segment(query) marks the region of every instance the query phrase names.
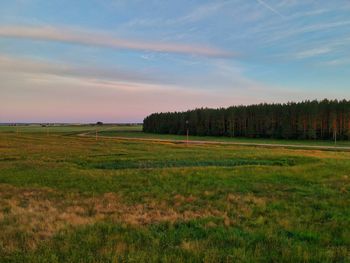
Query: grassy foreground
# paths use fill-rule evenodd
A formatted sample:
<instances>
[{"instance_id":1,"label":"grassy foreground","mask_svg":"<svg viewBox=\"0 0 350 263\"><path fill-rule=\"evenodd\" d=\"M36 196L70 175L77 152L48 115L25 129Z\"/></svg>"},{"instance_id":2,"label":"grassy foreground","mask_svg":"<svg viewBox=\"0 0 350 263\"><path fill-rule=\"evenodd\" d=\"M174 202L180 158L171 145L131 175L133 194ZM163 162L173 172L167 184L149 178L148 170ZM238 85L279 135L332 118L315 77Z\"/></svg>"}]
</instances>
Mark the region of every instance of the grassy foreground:
<instances>
[{"instance_id":1,"label":"grassy foreground","mask_svg":"<svg viewBox=\"0 0 350 263\"><path fill-rule=\"evenodd\" d=\"M227 137L219 136L221 137L209 136L189 136L189 141L205 141L218 142L237 143L260 144L269 144L292 145L324 146L339 147L350 147L350 141L344 140L335 142L330 140L295 140L277 139L255 138L233 137ZM138 130L137 126L132 130L120 129L115 129L101 130L98 134L102 136L113 137L140 138L149 139L174 140L186 140L186 136L181 135L159 134L145 133L141 131L141 126Z\"/></svg>"},{"instance_id":2,"label":"grassy foreground","mask_svg":"<svg viewBox=\"0 0 350 263\"><path fill-rule=\"evenodd\" d=\"M0 127L0 262L350 262L350 152L342 152L221 145L190 145L167 143L137 142L102 138L78 137L74 133L93 131L91 127L66 127L46 133L46 128L17 133ZM128 128L118 127L122 133L130 134Z\"/></svg>"}]
</instances>

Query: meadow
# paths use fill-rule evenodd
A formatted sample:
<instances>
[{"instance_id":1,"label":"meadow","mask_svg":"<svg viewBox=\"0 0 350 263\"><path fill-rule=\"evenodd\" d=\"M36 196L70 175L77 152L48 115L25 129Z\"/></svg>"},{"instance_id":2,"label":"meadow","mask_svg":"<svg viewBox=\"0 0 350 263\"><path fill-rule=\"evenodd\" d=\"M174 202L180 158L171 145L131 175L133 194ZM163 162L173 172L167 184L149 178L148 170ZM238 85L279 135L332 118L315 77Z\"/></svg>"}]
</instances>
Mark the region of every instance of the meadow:
<instances>
[{"instance_id":1,"label":"meadow","mask_svg":"<svg viewBox=\"0 0 350 263\"><path fill-rule=\"evenodd\" d=\"M136 141L101 137L105 135L110 137L181 138L175 136L143 134L140 126L99 126L98 140L94 137L96 126L17 127L0 126L0 262L350 262L350 151L332 151L228 145L187 145L183 143L167 142ZM311 141L310 144L330 146L333 142ZM222 139L206 137L200 140L251 140L228 138ZM270 140L271 143L286 143L279 140ZM77 136L82 133L92 136ZM347 141L339 145L349 145Z\"/></svg>"},{"instance_id":2,"label":"meadow","mask_svg":"<svg viewBox=\"0 0 350 263\"><path fill-rule=\"evenodd\" d=\"M346 140L340 140L336 141L330 140L305 140L301 139L297 140L293 139L281 139L259 138L232 137L216 136L194 136L190 135L188 139L190 141L202 141L226 143L258 144L265 144L292 145L298 146L305 145L309 146L342 147L350 147L350 141ZM146 139L174 140L182 141L186 140L186 136L182 135L164 134L160 134L148 133L142 132L142 126L136 126L130 129L119 127L119 129L102 129L98 133L99 135L109 137L141 138ZM88 134L92 135L92 131Z\"/></svg>"}]
</instances>

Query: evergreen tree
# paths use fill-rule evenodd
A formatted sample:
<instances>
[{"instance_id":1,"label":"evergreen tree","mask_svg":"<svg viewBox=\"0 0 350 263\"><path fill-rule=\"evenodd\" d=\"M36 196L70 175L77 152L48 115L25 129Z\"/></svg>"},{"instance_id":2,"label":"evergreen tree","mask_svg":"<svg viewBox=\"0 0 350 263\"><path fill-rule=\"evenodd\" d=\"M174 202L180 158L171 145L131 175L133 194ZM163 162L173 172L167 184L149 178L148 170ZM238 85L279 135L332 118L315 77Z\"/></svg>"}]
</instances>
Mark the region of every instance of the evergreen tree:
<instances>
[{"instance_id":1,"label":"evergreen tree","mask_svg":"<svg viewBox=\"0 0 350 263\"><path fill-rule=\"evenodd\" d=\"M204 136L208 135L213 136L248 137L271 138L296 139L350 139L350 101L343 100L341 101L335 100L331 101L326 99L322 101L306 101L298 103L274 104L264 104L245 106L233 106L226 109L222 108L216 109L203 108L181 112L154 113L144 119L143 128L143 132L186 135L186 121L189 121L188 125L190 134Z\"/></svg>"}]
</instances>

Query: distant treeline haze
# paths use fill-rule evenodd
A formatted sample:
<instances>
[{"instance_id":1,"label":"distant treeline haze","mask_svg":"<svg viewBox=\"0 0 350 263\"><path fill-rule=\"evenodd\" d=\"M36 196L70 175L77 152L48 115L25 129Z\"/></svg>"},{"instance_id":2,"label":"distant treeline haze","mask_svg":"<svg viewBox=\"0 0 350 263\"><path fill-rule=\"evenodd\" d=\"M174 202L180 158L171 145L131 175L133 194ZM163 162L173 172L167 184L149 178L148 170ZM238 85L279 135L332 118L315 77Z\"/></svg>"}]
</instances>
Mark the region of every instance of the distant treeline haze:
<instances>
[{"instance_id":1,"label":"distant treeline haze","mask_svg":"<svg viewBox=\"0 0 350 263\"><path fill-rule=\"evenodd\" d=\"M298 103L276 104L263 104L247 106L235 106L227 108L214 109L204 108L180 112L154 113L144 119L143 126L144 132L168 134L185 134L188 126L190 135L213 136L246 137L269 138L300 139L350 139L350 101L326 100L321 101L307 101Z\"/></svg>"}]
</instances>

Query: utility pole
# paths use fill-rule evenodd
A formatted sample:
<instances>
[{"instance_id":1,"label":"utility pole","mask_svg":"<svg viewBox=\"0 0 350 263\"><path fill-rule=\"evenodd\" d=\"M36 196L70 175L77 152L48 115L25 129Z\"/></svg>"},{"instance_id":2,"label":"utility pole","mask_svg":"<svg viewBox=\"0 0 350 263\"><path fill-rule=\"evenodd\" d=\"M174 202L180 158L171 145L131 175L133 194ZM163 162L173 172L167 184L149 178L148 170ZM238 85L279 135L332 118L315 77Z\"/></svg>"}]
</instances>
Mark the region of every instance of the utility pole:
<instances>
[{"instance_id":1,"label":"utility pole","mask_svg":"<svg viewBox=\"0 0 350 263\"><path fill-rule=\"evenodd\" d=\"M189 122L190 121L186 120L186 145L188 145L189 139Z\"/></svg>"},{"instance_id":2,"label":"utility pole","mask_svg":"<svg viewBox=\"0 0 350 263\"><path fill-rule=\"evenodd\" d=\"M337 124L335 124L334 133L334 140L336 146L337 143Z\"/></svg>"}]
</instances>

